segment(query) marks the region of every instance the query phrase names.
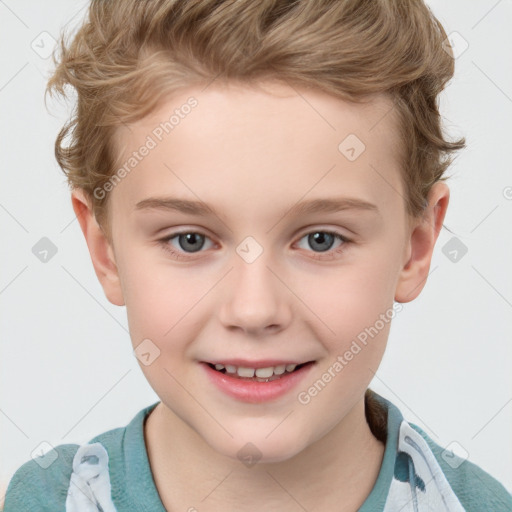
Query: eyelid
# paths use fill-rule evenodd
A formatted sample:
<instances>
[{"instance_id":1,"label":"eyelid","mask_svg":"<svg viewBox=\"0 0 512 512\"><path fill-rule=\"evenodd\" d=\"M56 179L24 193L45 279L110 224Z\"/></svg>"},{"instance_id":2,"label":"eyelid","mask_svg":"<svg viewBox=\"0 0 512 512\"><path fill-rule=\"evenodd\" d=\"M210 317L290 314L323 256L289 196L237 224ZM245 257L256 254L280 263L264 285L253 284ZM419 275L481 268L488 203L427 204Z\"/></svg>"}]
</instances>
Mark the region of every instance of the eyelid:
<instances>
[{"instance_id":1,"label":"eyelid","mask_svg":"<svg viewBox=\"0 0 512 512\"><path fill-rule=\"evenodd\" d=\"M296 236L300 236L300 238L308 234L319 232L329 233L340 236L347 240L350 240L350 235L345 235L339 227L333 227L326 225L317 224L313 224L299 230ZM345 227L343 231L348 231L353 232Z\"/></svg>"}]
</instances>

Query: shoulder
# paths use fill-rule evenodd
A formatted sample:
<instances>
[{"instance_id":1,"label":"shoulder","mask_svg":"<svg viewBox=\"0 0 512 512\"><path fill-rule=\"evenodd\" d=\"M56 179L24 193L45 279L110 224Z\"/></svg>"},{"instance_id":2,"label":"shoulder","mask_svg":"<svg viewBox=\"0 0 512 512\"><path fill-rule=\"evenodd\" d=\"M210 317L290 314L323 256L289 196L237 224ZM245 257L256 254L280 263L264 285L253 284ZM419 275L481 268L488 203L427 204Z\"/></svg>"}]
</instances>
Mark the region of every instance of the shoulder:
<instances>
[{"instance_id":1,"label":"shoulder","mask_svg":"<svg viewBox=\"0 0 512 512\"><path fill-rule=\"evenodd\" d=\"M409 422L410 427L420 434L427 444L434 456L450 486L467 512L479 512L483 510L491 510L497 512L512 511L512 494L498 481L474 463L458 456L434 442L421 428Z\"/></svg>"},{"instance_id":2,"label":"shoulder","mask_svg":"<svg viewBox=\"0 0 512 512\"><path fill-rule=\"evenodd\" d=\"M4 512L64 510L73 472L77 470L76 454L81 458L85 451L89 454L91 446L97 443L108 453L108 459L118 460L121 455L120 448L126 427L119 427L98 435L86 444L62 444L54 447L43 455L29 460L19 467L9 482L5 498Z\"/></svg>"},{"instance_id":3,"label":"shoulder","mask_svg":"<svg viewBox=\"0 0 512 512\"><path fill-rule=\"evenodd\" d=\"M421 428L405 420L399 409L388 400L371 391L375 404L380 407L383 419L378 424L386 423L386 445L383 463L377 482L369 497L365 511L383 510L389 512L412 510L422 511L433 510L449 510L453 512L480 512L484 511L501 512L512 512L512 495L501 483L475 464L454 454L450 451L434 442ZM369 424L377 438L375 421L371 420Z\"/></svg>"},{"instance_id":4,"label":"shoulder","mask_svg":"<svg viewBox=\"0 0 512 512\"><path fill-rule=\"evenodd\" d=\"M8 485L4 506L4 512L10 512L54 510L60 510L64 509L72 468L73 458L80 445L77 444L64 444L54 447L42 456L37 457L26 462L15 472Z\"/></svg>"},{"instance_id":5,"label":"shoulder","mask_svg":"<svg viewBox=\"0 0 512 512\"><path fill-rule=\"evenodd\" d=\"M127 453L144 455L143 422L145 418L158 403L158 401L138 412L128 425L111 429L96 436L84 444L62 444L54 447L42 456L29 460L19 467L11 479L6 492L3 512L10 512L70 510L83 510L74 506L88 495L101 505L103 510L112 510L111 495L122 496L125 491L125 458ZM136 469L134 479L139 474Z\"/></svg>"}]
</instances>

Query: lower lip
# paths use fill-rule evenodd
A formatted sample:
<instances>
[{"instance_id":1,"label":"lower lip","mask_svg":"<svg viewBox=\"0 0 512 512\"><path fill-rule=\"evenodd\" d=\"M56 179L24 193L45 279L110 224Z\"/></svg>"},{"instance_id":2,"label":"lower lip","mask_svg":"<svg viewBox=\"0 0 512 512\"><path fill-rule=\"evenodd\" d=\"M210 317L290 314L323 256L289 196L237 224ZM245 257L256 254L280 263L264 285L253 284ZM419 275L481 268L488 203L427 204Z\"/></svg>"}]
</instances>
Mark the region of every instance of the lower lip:
<instances>
[{"instance_id":1,"label":"lower lip","mask_svg":"<svg viewBox=\"0 0 512 512\"><path fill-rule=\"evenodd\" d=\"M263 382L244 380L233 377L213 369L206 363L201 363L211 381L215 385L226 394L238 400L251 403L260 403L270 401L278 398L284 395L298 385L308 374L315 363L309 363L298 370L290 373L286 372L281 378L268 382Z\"/></svg>"}]
</instances>

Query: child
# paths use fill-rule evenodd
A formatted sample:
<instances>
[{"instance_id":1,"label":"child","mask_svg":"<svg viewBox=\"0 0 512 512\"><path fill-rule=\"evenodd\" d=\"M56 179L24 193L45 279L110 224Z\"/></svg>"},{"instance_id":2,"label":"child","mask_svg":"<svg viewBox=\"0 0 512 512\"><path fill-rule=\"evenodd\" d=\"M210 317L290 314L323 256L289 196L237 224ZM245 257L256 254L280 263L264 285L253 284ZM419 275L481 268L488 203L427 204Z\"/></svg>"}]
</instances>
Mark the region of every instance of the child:
<instances>
[{"instance_id":1,"label":"child","mask_svg":"<svg viewBox=\"0 0 512 512\"><path fill-rule=\"evenodd\" d=\"M66 83L78 91L77 112L56 139L56 156L72 187L72 203L89 248L94 268L110 303L126 307L132 343L143 373L161 400L141 410L127 426L102 433L82 445L62 444L41 458L26 462L11 478L4 511L255 511L511 511L512 497L502 485L477 466L445 452L418 427L407 422L394 404L367 388L383 356L392 320L403 304L416 299L426 282L433 251L447 209L450 192L442 177L452 160L447 155L464 147L465 139L450 143L443 136L436 100L455 70L444 30L422 0L132 0L116 1L92 0L87 21L63 52L47 90L63 94Z\"/></svg>"}]
</instances>

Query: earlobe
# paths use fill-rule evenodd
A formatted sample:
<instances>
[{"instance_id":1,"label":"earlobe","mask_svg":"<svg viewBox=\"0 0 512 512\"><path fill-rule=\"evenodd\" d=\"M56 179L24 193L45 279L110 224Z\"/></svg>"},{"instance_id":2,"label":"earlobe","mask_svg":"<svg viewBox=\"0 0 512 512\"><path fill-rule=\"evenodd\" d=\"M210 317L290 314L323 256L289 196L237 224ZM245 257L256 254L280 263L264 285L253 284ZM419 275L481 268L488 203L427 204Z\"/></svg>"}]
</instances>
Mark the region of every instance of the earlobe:
<instances>
[{"instance_id":1,"label":"earlobe","mask_svg":"<svg viewBox=\"0 0 512 512\"><path fill-rule=\"evenodd\" d=\"M82 189L74 189L71 197L72 205L87 243L93 266L96 274L102 286L107 298L112 304L120 306L125 305L117 266L115 260L113 248L98 223L92 212L89 201Z\"/></svg>"},{"instance_id":2,"label":"earlobe","mask_svg":"<svg viewBox=\"0 0 512 512\"><path fill-rule=\"evenodd\" d=\"M406 260L400 272L395 293L395 301L402 303L410 302L418 296L426 283L430 267L433 251L446 214L450 194L448 186L443 182L437 182L431 188L428 198L428 205L422 217L413 223L407 247L408 251Z\"/></svg>"}]
</instances>

